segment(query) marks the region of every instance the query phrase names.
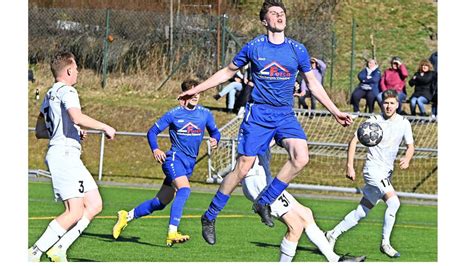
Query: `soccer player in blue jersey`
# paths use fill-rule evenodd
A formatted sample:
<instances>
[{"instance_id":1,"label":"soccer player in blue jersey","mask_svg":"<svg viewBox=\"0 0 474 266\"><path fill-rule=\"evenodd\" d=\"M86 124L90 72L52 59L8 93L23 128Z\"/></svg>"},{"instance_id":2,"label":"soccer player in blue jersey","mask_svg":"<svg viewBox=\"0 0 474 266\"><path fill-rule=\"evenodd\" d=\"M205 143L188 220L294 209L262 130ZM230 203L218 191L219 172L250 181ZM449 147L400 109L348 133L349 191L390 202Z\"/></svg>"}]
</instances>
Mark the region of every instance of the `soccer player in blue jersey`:
<instances>
[{"instance_id":1,"label":"soccer player in blue jersey","mask_svg":"<svg viewBox=\"0 0 474 266\"><path fill-rule=\"evenodd\" d=\"M210 135L210 143L212 148L216 148L220 139L220 133L215 123L212 113L207 109L198 104L200 96L198 92L187 97L180 98L180 106L174 108L161 117L149 130L147 136L149 145L153 154L154 159L162 165L162 169L166 177L162 186L155 197L142 203L130 211L120 210L118 213L118 219L113 229L113 236L116 240L120 234L130 221L148 215L157 210L162 210L175 198L171 207L168 234L166 241L167 246L171 246L176 243L181 243L189 240L189 236L178 232L178 228L182 215L184 206L190 194L190 186L189 179L192 174L196 161L200 145L203 139L205 129L207 129ZM168 127L171 140L171 147L169 151L165 153L159 147L156 139L158 134ZM186 80L181 85L182 91L186 91L199 84L194 80Z\"/></svg>"},{"instance_id":2,"label":"soccer player in blue jersey","mask_svg":"<svg viewBox=\"0 0 474 266\"><path fill-rule=\"evenodd\" d=\"M352 118L347 114L340 111L331 100L322 86L315 77L311 69L309 54L304 45L292 39L285 37L284 30L286 26L286 9L281 1L267 0L263 3L260 13L260 20L267 30L267 34L259 36L247 43L233 59L230 64L217 72L205 81L187 92L182 93L179 97L184 97L207 90L228 80L244 65L251 62L251 72L254 84L254 88L247 104L243 122L239 131L238 157L235 169L225 178L207 210L201 218L203 238L210 244L215 244L215 220L218 214L225 206L232 192L241 180L245 177L252 166L256 156L265 152L273 137L288 151L289 159L271 183L263 193L261 198L255 202L253 208L259 214L266 225L273 226L269 205L275 200L307 163L309 159L306 136L293 111L293 89L298 72L301 71L310 91L322 105L326 107L335 118L337 122L344 126L352 124Z\"/></svg>"}]
</instances>

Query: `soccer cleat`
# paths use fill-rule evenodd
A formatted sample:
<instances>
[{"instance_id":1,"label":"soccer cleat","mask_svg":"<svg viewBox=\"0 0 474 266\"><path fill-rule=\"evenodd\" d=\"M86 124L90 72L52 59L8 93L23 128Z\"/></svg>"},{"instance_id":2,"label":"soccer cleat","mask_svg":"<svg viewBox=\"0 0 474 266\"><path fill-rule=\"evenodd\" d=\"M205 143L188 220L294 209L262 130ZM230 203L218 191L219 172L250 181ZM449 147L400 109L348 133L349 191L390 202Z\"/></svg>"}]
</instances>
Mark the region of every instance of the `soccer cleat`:
<instances>
[{"instance_id":1,"label":"soccer cleat","mask_svg":"<svg viewBox=\"0 0 474 266\"><path fill-rule=\"evenodd\" d=\"M331 230L332 231L327 231L325 234L326 239L327 239L330 246L333 251L335 246L336 240L332 235L333 235L333 231Z\"/></svg>"},{"instance_id":2,"label":"soccer cleat","mask_svg":"<svg viewBox=\"0 0 474 266\"><path fill-rule=\"evenodd\" d=\"M253 209L255 213L258 213L261 218L261 221L266 225L270 227L273 227L274 225L271 215L271 210L269 205L264 205L260 204L257 202L256 201L253 205Z\"/></svg>"},{"instance_id":3,"label":"soccer cleat","mask_svg":"<svg viewBox=\"0 0 474 266\"><path fill-rule=\"evenodd\" d=\"M216 243L215 224L215 220L208 220L204 213L201 217L202 231L202 235L204 239L208 244L213 245Z\"/></svg>"},{"instance_id":4,"label":"soccer cleat","mask_svg":"<svg viewBox=\"0 0 474 266\"><path fill-rule=\"evenodd\" d=\"M127 217L128 213L124 210L120 210L117 214L117 221L113 228L113 235L114 239L117 239L121 233L125 228L128 224Z\"/></svg>"},{"instance_id":5,"label":"soccer cleat","mask_svg":"<svg viewBox=\"0 0 474 266\"><path fill-rule=\"evenodd\" d=\"M346 255L342 255L339 259L338 262L364 262L366 260L366 256L352 256L348 254L344 254Z\"/></svg>"},{"instance_id":6,"label":"soccer cleat","mask_svg":"<svg viewBox=\"0 0 474 266\"><path fill-rule=\"evenodd\" d=\"M46 252L46 254L49 258L51 262L67 262L67 258L65 250L59 248L55 246L53 246L50 250Z\"/></svg>"},{"instance_id":7,"label":"soccer cleat","mask_svg":"<svg viewBox=\"0 0 474 266\"><path fill-rule=\"evenodd\" d=\"M176 243L183 243L189 240L190 238L190 236L188 235L184 235L178 232L169 232L166 241L166 245L170 247L174 245Z\"/></svg>"},{"instance_id":8,"label":"soccer cleat","mask_svg":"<svg viewBox=\"0 0 474 266\"><path fill-rule=\"evenodd\" d=\"M380 249L381 252L392 258L396 258L400 257L400 253L393 248L390 244L381 244Z\"/></svg>"},{"instance_id":9,"label":"soccer cleat","mask_svg":"<svg viewBox=\"0 0 474 266\"><path fill-rule=\"evenodd\" d=\"M29 248L28 251L28 261L31 262L40 262L40 257L42 256L38 256L37 252L32 249L34 248Z\"/></svg>"}]
</instances>

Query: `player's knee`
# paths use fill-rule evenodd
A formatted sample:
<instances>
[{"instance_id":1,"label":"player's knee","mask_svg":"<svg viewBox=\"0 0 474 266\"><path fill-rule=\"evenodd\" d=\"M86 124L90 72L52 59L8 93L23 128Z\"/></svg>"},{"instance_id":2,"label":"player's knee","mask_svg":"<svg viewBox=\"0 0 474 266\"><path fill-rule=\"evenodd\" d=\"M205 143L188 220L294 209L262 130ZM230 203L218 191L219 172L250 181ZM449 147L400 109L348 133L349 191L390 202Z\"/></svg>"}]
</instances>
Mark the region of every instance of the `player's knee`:
<instances>
[{"instance_id":1,"label":"player's knee","mask_svg":"<svg viewBox=\"0 0 474 266\"><path fill-rule=\"evenodd\" d=\"M392 196L394 197L390 197L386 202L388 208L394 212L398 211L398 210L400 206L400 201L398 197L396 196Z\"/></svg>"},{"instance_id":2,"label":"player's knee","mask_svg":"<svg viewBox=\"0 0 474 266\"><path fill-rule=\"evenodd\" d=\"M355 215L358 220L365 218L370 210L370 209L362 205L360 205L356 208L355 213Z\"/></svg>"},{"instance_id":3,"label":"player's knee","mask_svg":"<svg viewBox=\"0 0 474 266\"><path fill-rule=\"evenodd\" d=\"M292 162L294 166L297 170L301 170L309 161L309 156L307 155L299 155L292 159Z\"/></svg>"},{"instance_id":4,"label":"player's knee","mask_svg":"<svg viewBox=\"0 0 474 266\"><path fill-rule=\"evenodd\" d=\"M92 214L94 216L96 216L98 214L102 211L103 207L102 201L98 201L100 202L96 202L87 208L88 212Z\"/></svg>"},{"instance_id":5,"label":"player's knee","mask_svg":"<svg viewBox=\"0 0 474 266\"><path fill-rule=\"evenodd\" d=\"M288 238L291 239L299 239L299 238L302 234L304 230L304 228L303 224L299 223L295 223L290 226L288 226Z\"/></svg>"},{"instance_id":6,"label":"player's knee","mask_svg":"<svg viewBox=\"0 0 474 266\"><path fill-rule=\"evenodd\" d=\"M305 224L314 223L314 218L313 213L311 209L307 207L303 207L302 217L304 221Z\"/></svg>"}]
</instances>

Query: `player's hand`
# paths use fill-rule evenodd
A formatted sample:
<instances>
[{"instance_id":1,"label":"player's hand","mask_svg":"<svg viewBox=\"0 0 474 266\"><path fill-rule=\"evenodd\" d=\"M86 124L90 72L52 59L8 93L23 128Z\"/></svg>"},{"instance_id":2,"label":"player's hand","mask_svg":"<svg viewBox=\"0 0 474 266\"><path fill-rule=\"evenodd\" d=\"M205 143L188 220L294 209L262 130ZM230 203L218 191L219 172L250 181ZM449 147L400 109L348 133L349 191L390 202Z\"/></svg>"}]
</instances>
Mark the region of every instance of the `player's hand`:
<instances>
[{"instance_id":1,"label":"player's hand","mask_svg":"<svg viewBox=\"0 0 474 266\"><path fill-rule=\"evenodd\" d=\"M349 167L349 165L346 170L346 178L350 179L351 181L355 181L355 171L353 167Z\"/></svg>"},{"instance_id":2,"label":"player's hand","mask_svg":"<svg viewBox=\"0 0 474 266\"><path fill-rule=\"evenodd\" d=\"M80 138L81 140L85 140L87 137L87 131L85 130L80 130Z\"/></svg>"},{"instance_id":3,"label":"player's hand","mask_svg":"<svg viewBox=\"0 0 474 266\"><path fill-rule=\"evenodd\" d=\"M178 97L177 99L180 100L185 100L189 99L195 94L201 92L197 90L196 87L194 87L186 91L181 93Z\"/></svg>"},{"instance_id":4,"label":"player's hand","mask_svg":"<svg viewBox=\"0 0 474 266\"><path fill-rule=\"evenodd\" d=\"M106 136L108 139L113 140L115 135L116 131L114 128L107 125L104 129Z\"/></svg>"},{"instance_id":5,"label":"player's hand","mask_svg":"<svg viewBox=\"0 0 474 266\"><path fill-rule=\"evenodd\" d=\"M154 159L159 163L161 164L165 161L166 157L166 154L162 151L159 149L155 149L153 152Z\"/></svg>"},{"instance_id":6,"label":"player's hand","mask_svg":"<svg viewBox=\"0 0 474 266\"><path fill-rule=\"evenodd\" d=\"M409 166L410 161L405 157L402 157L400 160L399 167L400 165L400 169L407 169Z\"/></svg>"},{"instance_id":7,"label":"player's hand","mask_svg":"<svg viewBox=\"0 0 474 266\"><path fill-rule=\"evenodd\" d=\"M339 112L339 113L335 115L335 118L339 124L340 124L344 127L351 125L353 123L353 119L352 119L351 115L347 114L348 113Z\"/></svg>"},{"instance_id":8,"label":"player's hand","mask_svg":"<svg viewBox=\"0 0 474 266\"><path fill-rule=\"evenodd\" d=\"M215 138L211 138L209 139L210 143L212 149L216 149L218 147L218 143L216 139Z\"/></svg>"}]
</instances>

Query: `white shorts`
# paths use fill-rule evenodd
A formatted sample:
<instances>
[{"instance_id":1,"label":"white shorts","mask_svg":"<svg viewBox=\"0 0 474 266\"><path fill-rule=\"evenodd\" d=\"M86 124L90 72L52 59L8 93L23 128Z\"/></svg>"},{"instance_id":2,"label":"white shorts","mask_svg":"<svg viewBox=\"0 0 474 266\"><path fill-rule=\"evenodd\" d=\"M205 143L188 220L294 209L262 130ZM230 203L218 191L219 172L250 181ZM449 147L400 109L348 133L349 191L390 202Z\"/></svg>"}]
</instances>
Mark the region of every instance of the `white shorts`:
<instances>
[{"instance_id":1,"label":"white shorts","mask_svg":"<svg viewBox=\"0 0 474 266\"><path fill-rule=\"evenodd\" d=\"M369 171L364 171L364 179L366 184L362 190L365 198L371 202L375 206L378 202L386 193L390 192L395 191L392 184L391 179L391 175L392 171L386 172L388 171L373 170Z\"/></svg>"},{"instance_id":2,"label":"white shorts","mask_svg":"<svg viewBox=\"0 0 474 266\"><path fill-rule=\"evenodd\" d=\"M265 176L263 172L263 174L252 175L248 175L242 182L242 189L244 194L250 201L254 202L260 195L267 185L267 181ZM271 210L271 215L277 218L279 218L285 214L291 209L293 205L296 200L292 195L285 190L277 198L270 206Z\"/></svg>"},{"instance_id":3,"label":"white shorts","mask_svg":"<svg viewBox=\"0 0 474 266\"><path fill-rule=\"evenodd\" d=\"M63 201L68 199L84 197L84 193L98 188L97 184L90 173L86 168L80 158L81 151L78 148L53 145L48 150L45 161L48 167L52 177L52 181L53 189L56 201L61 200Z\"/></svg>"}]
</instances>

